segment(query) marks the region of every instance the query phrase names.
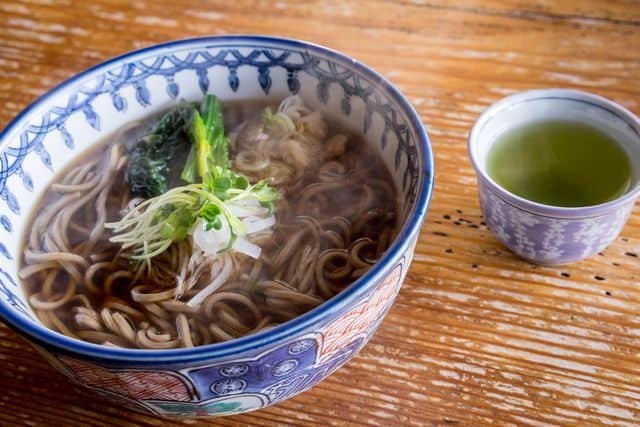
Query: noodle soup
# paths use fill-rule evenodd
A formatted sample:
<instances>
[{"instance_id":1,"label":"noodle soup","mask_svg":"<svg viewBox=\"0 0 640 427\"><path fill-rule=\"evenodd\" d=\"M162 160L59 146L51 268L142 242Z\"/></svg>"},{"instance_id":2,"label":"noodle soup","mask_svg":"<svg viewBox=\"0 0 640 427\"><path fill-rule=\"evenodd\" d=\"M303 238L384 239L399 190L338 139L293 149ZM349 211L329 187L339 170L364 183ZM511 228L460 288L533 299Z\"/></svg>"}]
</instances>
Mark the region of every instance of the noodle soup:
<instances>
[{"instance_id":1,"label":"noodle soup","mask_svg":"<svg viewBox=\"0 0 640 427\"><path fill-rule=\"evenodd\" d=\"M219 105L218 99L206 99L200 106L184 103L166 113L123 128L60 173L46 191L33 216L25 238L20 277L33 310L44 325L65 335L94 343L127 348L160 349L198 346L232 339L267 329L300 315L334 296L363 274L380 258L395 237L398 212L396 195L389 172L377 154L367 146L359 135L349 134L307 106L294 95L271 107L248 102Z\"/></svg>"}]
</instances>

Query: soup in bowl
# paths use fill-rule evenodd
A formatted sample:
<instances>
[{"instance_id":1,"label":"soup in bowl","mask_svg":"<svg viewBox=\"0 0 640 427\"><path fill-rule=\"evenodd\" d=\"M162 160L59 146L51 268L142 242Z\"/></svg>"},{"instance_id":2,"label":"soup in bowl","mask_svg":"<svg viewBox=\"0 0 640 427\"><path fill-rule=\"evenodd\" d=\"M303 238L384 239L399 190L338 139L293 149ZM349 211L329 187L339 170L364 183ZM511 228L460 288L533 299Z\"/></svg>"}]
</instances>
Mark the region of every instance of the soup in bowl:
<instances>
[{"instance_id":1,"label":"soup in bowl","mask_svg":"<svg viewBox=\"0 0 640 427\"><path fill-rule=\"evenodd\" d=\"M231 36L178 41L123 55L76 76L38 100L7 127L1 136L0 211L0 313L4 321L28 339L54 366L80 384L139 410L176 415L231 415L277 403L315 385L353 357L367 342L392 304L407 271L431 195L433 180L432 151L418 115L399 91L377 73L342 54L309 43L267 37Z\"/></svg>"}]
</instances>

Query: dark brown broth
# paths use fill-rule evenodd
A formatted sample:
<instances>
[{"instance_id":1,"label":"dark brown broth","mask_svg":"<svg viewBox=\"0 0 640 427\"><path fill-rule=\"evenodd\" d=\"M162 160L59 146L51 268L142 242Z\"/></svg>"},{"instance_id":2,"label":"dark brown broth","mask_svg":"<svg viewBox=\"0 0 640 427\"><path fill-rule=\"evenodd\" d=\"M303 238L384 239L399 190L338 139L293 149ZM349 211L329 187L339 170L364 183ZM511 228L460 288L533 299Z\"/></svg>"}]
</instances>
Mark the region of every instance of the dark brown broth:
<instances>
[{"instance_id":1,"label":"dark brown broth","mask_svg":"<svg viewBox=\"0 0 640 427\"><path fill-rule=\"evenodd\" d=\"M371 181L393 183L391 176L379 156L358 136L350 135L347 152L338 160L347 169L351 187L325 194L324 209L310 204L302 204L294 211L280 210L285 206L296 206L306 194L298 189L318 180L317 170L304 175L299 182L279 188L286 195L286 199L278 203L276 212L277 229L285 231L276 235L270 244L263 248L265 260L270 258L272 251L286 244L286 237L299 227L298 216L309 216L321 221L339 215L356 222L360 213L353 202L361 197L361 185ZM147 133L159 115L155 115L142 121L124 132L118 131L79 156L53 179L53 183L61 182L72 168L96 158L104 159L106 150L113 144L121 144L129 148L142 136ZM79 286L77 292L88 297L92 305L98 312L109 298L116 297L140 311L144 311L144 307L131 299L130 291L134 283L127 279L114 281L113 292L108 295L104 293L90 293L85 286ZM226 129L232 129L237 124L262 110L266 104L260 103L235 102L225 104L224 113ZM391 185L378 186L369 210L391 212L397 221L397 202L395 192ZM50 187L43 194L29 221L31 225L44 208L58 199L59 194ZM123 174L119 175L108 199L130 199L131 195ZM42 281L37 274L22 282L27 296L41 291ZM365 237L376 239L383 224L379 226L373 221L362 228L354 238ZM54 310L62 322L73 329L73 320L69 306ZM120 220L121 206L127 203L108 204L107 222ZM335 294L346 286L353 280L339 280L331 284ZM105 239L92 251L96 254L108 250L113 245ZM70 233L72 246L82 243L85 237L80 233ZM265 267L260 276L267 279L278 278L278 273ZM53 288L54 294L63 292L64 284L57 280ZM330 122L329 135L333 135L343 130ZM239 306L230 301L229 305L241 316L245 316ZM197 313L192 316L200 322L210 322L202 315ZM249 286L245 292L255 299ZM155 283L154 286L162 288L168 284ZM280 319L274 314L275 321L286 321L286 317ZM86 210L82 209L77 215L83 216ZM105 279L98 274L96 282ZM75 218L81 223L88 218ZM22 265L28 265L23 258Z\"/></svg>"}]
</instances>

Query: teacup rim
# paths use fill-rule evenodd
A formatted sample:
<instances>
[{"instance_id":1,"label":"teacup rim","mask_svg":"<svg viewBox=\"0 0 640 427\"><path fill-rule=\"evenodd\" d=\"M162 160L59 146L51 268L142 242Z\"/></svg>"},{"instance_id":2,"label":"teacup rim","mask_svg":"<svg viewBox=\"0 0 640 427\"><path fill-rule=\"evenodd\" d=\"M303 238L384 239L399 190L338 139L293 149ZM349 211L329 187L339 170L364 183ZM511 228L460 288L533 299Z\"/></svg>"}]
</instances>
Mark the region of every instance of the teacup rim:
<instances>
[{"instance_id":1,"label":"teacup rim","mask_svg":"<svg viewBox=\"0 0 640 427\"><path fill-rule=\"evenodd\" d=\"M347 307L371 288L371 284L380 282L395 263L400 262L419 232L431 202L434 186L434 160L431 142L420 116L408 99L391 81L369 66L346 54L320 44L293 38L254 34L229 34L223 35L186 38L155 44L121 54L99 63L66 79L33 101L12 119L0 133L0 143L30 116L49 101L82 79L96 75L111 67L146 53L168 51L181 47L214 45L224 43L243 42L261 44L276 44L292 48L306 49L351 66L368 76L379 85L385 92L406 114L411 128L415 130L415 137L419 155L423 157L423 164L419 171L419 182L414 204L395 240L379 262L342 292L314 309L291 320L266 331L225 342L196 347L164 350L130 349L113 348L86 342L56 333L38 322L28 320L15 313L4 301L0 301L0 319L34 344L52 348L59 352L92 360L115 364L127 363L132 366L143 366L163 364L192 363L207 359L228 357L281 341L301 332L314 323L326 321L331 314Z\"/></svg>"},{"instance_id":2,"label":"teacup rim","mask_svg":"<svg viewBox=\"0 0 640 427\"><path fill-rule=\"evenodd\" d=\"M521 91L502 98L488 107L475 121L469 133L467 141L467 148L469 157L476 174L491 187L495 194L510 204L531 213L553 218L572 219L580 219L598 216L632 202L640 196L640 181L633 188L617 198L606 202L594 205L574 207L566 207L550 205L537 202L519 196L505 189L489 176L476 157L473 148L474 142L479 139L479 133L483 126L502 110L512 107L523 102L552 99L585 102L606 110L623 120L636 135L640 142L640 118L621 105L602 96L581 90L562 88L544 88Z\"/></svg>"}]
</instances>

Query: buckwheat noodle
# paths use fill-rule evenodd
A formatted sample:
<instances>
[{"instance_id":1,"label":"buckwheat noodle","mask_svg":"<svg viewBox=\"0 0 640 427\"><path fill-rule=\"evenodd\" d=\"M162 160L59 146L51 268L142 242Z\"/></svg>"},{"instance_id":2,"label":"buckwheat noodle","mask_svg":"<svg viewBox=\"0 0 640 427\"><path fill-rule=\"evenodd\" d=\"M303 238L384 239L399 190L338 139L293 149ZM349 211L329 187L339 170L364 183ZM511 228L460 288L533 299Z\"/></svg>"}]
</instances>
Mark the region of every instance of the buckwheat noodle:
<instances>
[{"instance_id":1,"label":"buckwheat noodle","mask_svg":"<svg viewBox=\"0 0 640 427\"><path fill-rule=\"evenodd\" d=\"M122 255L120 246L109 242L110 233L103 225L117 219L141 201L130 193L125 174L131 135L148 127L148 122L133 123L114 136L98 150L82 158L56 178L45 194L28 229L20 273L32 308L45 326L68 336L108 346L150 349L191 347L229 340L273 327L312 309L341 291L368 270L382 255L394 238L397 212L396 194L389 174L379 157L358 137L335 131L319 113L306 107L298 96L285 98L277 110L278 125L271 129L260 126L261 116L254 114L256 109L242 104L226 106L225 117L234 117L236 125L229 134L235 169L253 181L270 177L283 196L276 206L276 224L270 231L255 234L251 240L262 247L262 255L256 260L241 254L229 252L214 256L193 250L188 239L174 244L150 263L133 264ZM219 287L209 294L200 292L215 280Z\"/></svg>"}]
</instances>

